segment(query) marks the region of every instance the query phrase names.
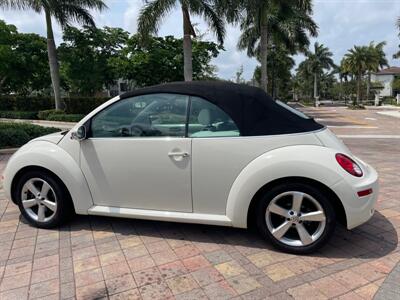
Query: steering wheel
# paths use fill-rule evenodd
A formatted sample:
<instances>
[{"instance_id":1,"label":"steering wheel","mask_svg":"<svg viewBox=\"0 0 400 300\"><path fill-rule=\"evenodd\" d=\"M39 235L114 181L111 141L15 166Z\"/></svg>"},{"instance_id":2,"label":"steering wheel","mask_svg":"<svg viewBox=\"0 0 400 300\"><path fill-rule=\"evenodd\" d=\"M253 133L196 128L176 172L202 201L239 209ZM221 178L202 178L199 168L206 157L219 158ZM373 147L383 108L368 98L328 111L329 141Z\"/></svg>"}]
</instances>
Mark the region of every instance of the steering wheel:
<instances>
[{"instance_id":1,"label":"steering wheel","mask_svg":"<svg viewBox=\"0 0 400 300\"><path fill-rule=\"evenodd\" d=\"M145 134L145 132L141 126L137 125L133 125L132 127L131 125L131 135L132 137L139 136L144 136Z\"/></svg>"}]
</instances>

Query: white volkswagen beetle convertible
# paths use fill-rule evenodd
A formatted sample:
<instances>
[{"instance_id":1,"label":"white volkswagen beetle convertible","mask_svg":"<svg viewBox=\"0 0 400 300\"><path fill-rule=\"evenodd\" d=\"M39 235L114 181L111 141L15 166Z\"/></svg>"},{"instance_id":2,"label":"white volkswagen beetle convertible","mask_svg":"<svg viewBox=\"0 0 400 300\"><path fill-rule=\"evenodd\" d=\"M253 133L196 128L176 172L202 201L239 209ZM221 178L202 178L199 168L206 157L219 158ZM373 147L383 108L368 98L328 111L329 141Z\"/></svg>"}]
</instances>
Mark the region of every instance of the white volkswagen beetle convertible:
<instances>
[{"instance_id":1,"label":"white volkswagen beetle convertible","mask_svg":"<svg viewBox=\"0 0 400 300\"><path fill-rule=\"evenodd\" d=\"M373 214L378 191L378 176L373 168L356 157L327 128L281 102L275 102L258 88L221 82L192 82L167 84L141 89L113 98L90 113L70 131L41 137L30 142L18 150L9 161L4 174L4 186L7 196L18 205L23 216L34 226L48 228L59 225L74 213L83 214L220 225L245 228L254 223L263 236L278 248L295 253L309 253L324 244L332 234L337 221L351 229L367 221Z\"/></svg>"}]
</instances>

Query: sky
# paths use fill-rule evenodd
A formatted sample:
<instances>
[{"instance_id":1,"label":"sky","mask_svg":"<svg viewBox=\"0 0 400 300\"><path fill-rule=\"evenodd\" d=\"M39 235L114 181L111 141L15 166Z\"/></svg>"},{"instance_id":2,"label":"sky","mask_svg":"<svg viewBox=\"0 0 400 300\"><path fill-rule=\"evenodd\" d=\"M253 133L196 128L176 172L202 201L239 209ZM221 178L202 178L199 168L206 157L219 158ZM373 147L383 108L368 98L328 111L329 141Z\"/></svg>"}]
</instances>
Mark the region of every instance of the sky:
<instances>
[{"instance_id":1,"label":"sky","mask_svg":"<svg viewBox=\"0 0 400 300\"><path fill-rule=\"evenodd\" d=\"M311 39L311 44L317 41L328 47L334 55L335 62L339 63L344 54L355 45L366 45L373 41L377 42L386 41L385 51L390 65L400 66L400 60L394 60L392 56L399 48L400 41L395 23L400 14L400 0L314 0L314 13L313 17L319 28L318 38ZM228 25L224 45L225 50L211 62L217 66L217 73L219 77L226 79L233 79L237 71L243 66L243 77L247 80L252 78L253 72L258 63L254 58L249 58L244 51L239 51L236 46L240 32L238 27ZM97 26L120 27L132 33L136 32L137 26L137 19L140 9L143 5L144 0L105 0L108 9L102 12L93 12ZM45 36L45 17L32 11L0 10L0 19L17 26L19 32L33 32ZM158 34L159 36L174 35L178 37L182 37L182 16L178 5L163 21ZM204 39L216 41L215 37L201 18L193 17L192 21L196 24L196 29L205 34ZM54 29L57 44L61 41L62 31L56 23ZM296 63L300 63L305 58L298 54L295 58Z\"/></svg>"}]
</instances>

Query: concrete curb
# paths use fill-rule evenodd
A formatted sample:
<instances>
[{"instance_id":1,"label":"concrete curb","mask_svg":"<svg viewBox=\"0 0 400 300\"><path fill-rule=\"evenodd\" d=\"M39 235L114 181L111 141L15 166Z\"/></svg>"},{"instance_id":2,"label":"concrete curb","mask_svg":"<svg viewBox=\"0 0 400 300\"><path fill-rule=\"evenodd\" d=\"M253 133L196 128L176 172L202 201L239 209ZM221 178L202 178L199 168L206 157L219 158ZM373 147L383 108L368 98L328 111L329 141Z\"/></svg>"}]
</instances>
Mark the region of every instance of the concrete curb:
<instances>
[{"instance_id":1,"label":"concrete curb","mask_svg":"<svg viewBox=\"0 0 400 300\"><path fill-rule=\"evenodd\" d=\"M12 154L16 152L19 148L7 148L5 149L0 149L0 155L5 154Z\"/></svg>"}]
</instances>

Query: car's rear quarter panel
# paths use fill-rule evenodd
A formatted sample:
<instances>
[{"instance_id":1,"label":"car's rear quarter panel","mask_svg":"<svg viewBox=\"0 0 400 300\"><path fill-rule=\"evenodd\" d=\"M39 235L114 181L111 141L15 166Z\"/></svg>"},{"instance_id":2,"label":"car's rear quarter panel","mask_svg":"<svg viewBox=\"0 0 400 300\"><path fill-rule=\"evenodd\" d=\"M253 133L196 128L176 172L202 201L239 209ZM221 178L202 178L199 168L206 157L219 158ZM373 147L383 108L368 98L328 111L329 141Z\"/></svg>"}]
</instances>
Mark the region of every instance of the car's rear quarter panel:
<instances>
[{"instance_id":1,"label":"car's rear quarter panel","mask_svg":"<svg viewBox=\"0 0 400 300\"><path fill-rule=\"evenodd\" d=\"M192 183L193 209L195 213L226 214L227 200L233 185L239 174L253 161L258 157L275 149L296 145L321 145L320 140L312 133L306 133L302 134L295 134L267 136L221 138L198 138L192 140ZM265 173L275 172L273 170L269 170L267 165L259 165L265 169ZM266 184L270 176L259 179ZM286 159L290 161L290 154Z\"/></svg>"}]
</instances>

